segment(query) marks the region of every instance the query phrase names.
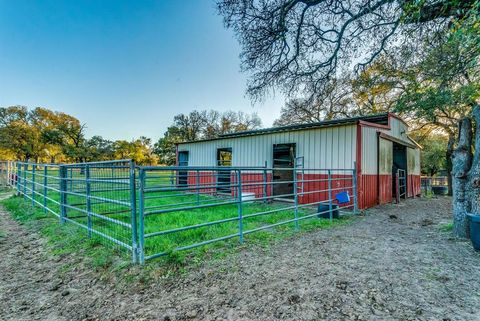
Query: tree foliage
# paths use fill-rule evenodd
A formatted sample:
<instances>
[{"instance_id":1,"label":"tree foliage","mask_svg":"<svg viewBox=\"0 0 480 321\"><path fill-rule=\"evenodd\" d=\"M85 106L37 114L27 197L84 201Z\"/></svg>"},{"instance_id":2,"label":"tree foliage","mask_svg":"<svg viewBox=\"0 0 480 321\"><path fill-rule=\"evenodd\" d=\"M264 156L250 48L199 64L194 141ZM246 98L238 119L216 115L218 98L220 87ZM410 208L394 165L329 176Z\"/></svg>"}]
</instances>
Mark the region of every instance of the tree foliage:
<instances>
[{"instance_id":1,"label":"tree foliage","mask_svg":"<svg viewBox=\"0 0 480 321\"><path fill-rule=\"evenodd\" d=\"M279 123L284 123L298 112L301 116L292 120L326 118L331 107L323 99L339 92L335 89L326 91L333 81L353 71L360 72L341 95L352 102L341 108L342 113L354 114L356 110L372 112L394 109L410 119L421 129L432 127L448 135L446 157L448 169L456 135L460 137L453 158L456 191L454 197L454 231L457 236L466 236L465 211L480 213L480 112L479 98L480 0L439 0L435 1L395 0L271 0L221 0L218 5L227 26L235 31L242 47L242 68L251 75L247 92L254 98L262 98L271 88L279 88L293 100L284 107ZM472 123L476 123L476 147L472 149ZM438 154L439 147L431 156Z\"/></svg>"},{"instance_id":2,"label":"tree foliage","mask_svg":"<svg viewBox=\"0 0 480 321\"><path fill-rule=\"evenodd\" d=\"M300 93L309 98L314 98L330 80L353 65L360 69L372 62L387 49L398 43L417 40L413 34L425 37L437 28L441 28L453 18L462 18L476 4L474 0L457 1L453 0L426 1L404 0L267 0L220 0L218 4L219 11L224 18L225 25L234 30L241 45L242 69L251 75L247 91L254 98L262 97L270 88L279 88L289 96L296 96Z\"/></svg>"},{"instance_id":3,"label":"tree foliage","mask_svg":"<svg viewBox=\"0 0 480 321\"><path fill-rule=\"evenodd\" d=\"M110 141L99 136L94 136L89 139L85 136L86 126L73 116L39 107L30 110L24 106L12 106L10 107L0 108L0 159L49 162L53 163L60 162L79 162L118 159L120 158L133 159L140 164L157 164L158 157L154 155L150 139L143 137L130 141Z\"/></svg>"}]
</instances>

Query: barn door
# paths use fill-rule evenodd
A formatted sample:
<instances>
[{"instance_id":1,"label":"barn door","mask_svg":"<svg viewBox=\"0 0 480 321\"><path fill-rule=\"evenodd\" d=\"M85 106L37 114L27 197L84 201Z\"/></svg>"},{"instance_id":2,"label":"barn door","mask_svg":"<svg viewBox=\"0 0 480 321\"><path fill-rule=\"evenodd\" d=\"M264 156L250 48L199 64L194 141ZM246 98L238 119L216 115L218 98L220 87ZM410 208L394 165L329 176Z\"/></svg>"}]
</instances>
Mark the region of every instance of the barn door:
<instances>
[{"instance_id":1,"label":"barn door","mask_svg":"<svg viewBox=\"0 0 480 321\"><path fill-rule=\"evenodd\" d=\"M189 151L180 151L178 154L178 166L184 167L188 166L189 155ZM178 171L178 177L177 184L181 186L187 186L188 184L188 171L183 169Z\"/></svg>"},{"instance_id":2,"label":"barn door","mask_svg":"<svg viewBox=\"0 0 480 321\"><path fill-rule=\"evenodd\" d=\"M402 196L406 198L406 186L408 186L407 156L406 146L393 142L393 158L392 175L392 179L394 183L392 189L395 198L398 199ZM399 182L397 184L397 174L403 175L399 178Z\"/></svg>"},{"instance_id":3,"label":"barn door","mask_svg":"<svg viewBox=\"0 0 480 321\"><path fill-rule=\"evenodd\" d=\"M231 191L231 170L218 170L217 179L217 192L230 193ZM222 167L232 167L232 148L221 148L217 150L217 166Z\"/></svg>"},{"instance_id":4,"label":"barn door","mask_svg":"<svg viewBox=\"0 0 480 321\"><path fill-rule=\"evenodd\" d=\"M394 183L392 174L393 162L393 143L390 141L379 137L378 170L378 200L379 204L387 203L392 201L392 194L393 192L392 187Z\"/></svg>"},{"instance_id":5,"label":"barn door","mask_svg":"<svg viewBox=\"0 0 480 321\"><path fill-rule=\"evenodd\" d=\"M296 146L295 142L290 144L273 144L273 195L279 196L283 198L293 198L294 187L293 183L294 167L295 160L296 154Z\"/></svg>"}]
</instances>

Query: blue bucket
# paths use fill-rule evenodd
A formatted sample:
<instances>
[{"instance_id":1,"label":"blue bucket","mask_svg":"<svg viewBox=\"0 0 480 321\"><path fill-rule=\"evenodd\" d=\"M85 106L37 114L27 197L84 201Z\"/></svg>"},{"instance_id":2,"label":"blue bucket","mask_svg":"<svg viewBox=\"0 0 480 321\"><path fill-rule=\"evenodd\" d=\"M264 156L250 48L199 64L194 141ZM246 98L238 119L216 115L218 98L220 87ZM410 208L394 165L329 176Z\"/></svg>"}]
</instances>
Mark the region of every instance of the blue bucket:
<instances>
[{"instance_id":1,"label":"blue bucket","mask_svg":"<svg viewBox=\"0 0 480 321\"><path fill-rule=\"evenodd\" d=\"M339 204L349 203L350 201L350 197L348 193L348 191L343 191L341 192L336 194L335 197Z\"/></svg>"},{"instance_id":2,"label":"blue bucket","mask_svg":"<svg viewBox=\"0 0 480 321\"><path fill-rule=\"evenodd\" d=\"M471 213L467 213L467 216L470 222L470 238L473 246L475 250L480 251L480 215L476 215Z\"/></svg>"}]
</instances>

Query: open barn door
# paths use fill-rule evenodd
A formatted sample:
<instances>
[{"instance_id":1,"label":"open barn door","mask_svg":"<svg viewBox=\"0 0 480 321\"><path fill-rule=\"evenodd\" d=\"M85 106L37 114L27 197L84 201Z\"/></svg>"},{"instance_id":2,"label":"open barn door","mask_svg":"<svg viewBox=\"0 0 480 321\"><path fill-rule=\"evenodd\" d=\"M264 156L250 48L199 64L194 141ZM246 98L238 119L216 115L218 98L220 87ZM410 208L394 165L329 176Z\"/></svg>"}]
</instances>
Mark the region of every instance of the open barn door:
<instances>
[{"instance_id":1,"label":"open barn door","mask_svg":"<svg viewBox=\"0 0 480 321\"><path fill-rule=\"evenodd\" d=\"M407 157L407 146L393 142L393 157L392 176L392 180L394 183L392 188L393 196L398 200L402 197L407 198L406 188L408 185Z\"/></svg>"},{"instance_id":2,"label":"open barn door","mask_svg":"<svg viewBox=\"0 0 480 321\"><path fill-rule=\"evenodd\" d=\"M217 192L222 193L231 193L231 170L218 170L217 175ZM217 167L232 167L232 148L218 148L217 151Z\"/></svg>"},{"instance_id":3,"label":"open barn door","mask_svg":"<svg viewBox=\"0 0 480 321\"><path fill-rule=\"evenodd\" d=\"M296 155L296 143L292 143L288 144L273 144L273 195L282 198L293 198L294 188L293 180L295 159Z\"/></svg>"},{"instance_id":4,"label":"open barn door","mask_svg":"<svg viewBox=\"0 0 480 321\"><path fill-rule=\"evenodd\" d=\"M183 169L178 171L177 178L177 185L182 186L187 186L188 184L188 170L183 170ZM189 156L189 152L187 151L180 151L178 154L178 166L182 167L186 167L188 166Z\"/></svg>"}]
</instances>

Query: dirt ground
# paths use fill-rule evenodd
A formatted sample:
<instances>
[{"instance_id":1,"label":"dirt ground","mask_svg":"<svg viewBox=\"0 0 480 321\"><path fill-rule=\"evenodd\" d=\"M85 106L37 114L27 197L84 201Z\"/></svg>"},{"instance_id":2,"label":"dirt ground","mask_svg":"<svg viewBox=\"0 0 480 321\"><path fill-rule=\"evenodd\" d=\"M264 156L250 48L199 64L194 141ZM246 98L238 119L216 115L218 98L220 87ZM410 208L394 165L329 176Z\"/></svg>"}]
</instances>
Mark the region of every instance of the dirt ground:
<instances>
[{"instance_id":1,"label":"dirt ground","mask_svg":"<svg viewBox=\"0 0 480 321\"><path fill-rule=\"evenodd\" d=\"M94 272L81 268L66 272L61 272L66 260L75 260L71 257L59 259L51 256L43 239L14 222L5 211L0 211L0 226L6 236L0 239L0 320L260 320L480 320L480 253L474 252L470 244L452 239L449 233L440 231L440 226L449 221L450 202L448 198L411 200L399 205L385 205L370 210L355 223L328 230L314 231L281 241L268 248L247 247L223 260L205 264L181 276L172 277L130 290L121 289L98 278Z\"/></svg>"}]
</instances>

